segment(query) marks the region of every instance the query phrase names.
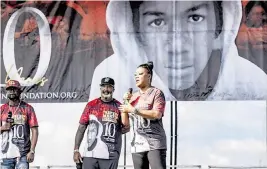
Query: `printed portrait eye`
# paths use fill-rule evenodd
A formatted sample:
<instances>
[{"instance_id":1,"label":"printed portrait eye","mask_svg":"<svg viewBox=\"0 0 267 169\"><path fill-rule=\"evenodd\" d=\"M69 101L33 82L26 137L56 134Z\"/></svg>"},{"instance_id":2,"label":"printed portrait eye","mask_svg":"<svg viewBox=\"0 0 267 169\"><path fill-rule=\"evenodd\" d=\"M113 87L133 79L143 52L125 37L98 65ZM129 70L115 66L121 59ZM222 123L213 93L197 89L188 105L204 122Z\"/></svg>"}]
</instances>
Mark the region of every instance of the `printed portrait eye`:
<instances>
[{"instance_id":1,"label":"printed portrait eye","mask_svg":"<svg viewBox=\"0 0 267 169\"><path fill-rule=\"evenodd\" d=\"M152 21L149 25L153 27L160 27L165 25L166 24L164 20L165 19L156 19Z\"/></svg>"},{"instance_id":2,"label":"printed portrait eye","mask_svg":"<svg viewBox=\"0 0 267 169\"><path fill-rule=\"evenodd\" d=\"M196 23L200 22L204 20L204 17L200 15L195 15L197 14L189 16L188 21L191 22Z\"/></svg>"}]
</instances>

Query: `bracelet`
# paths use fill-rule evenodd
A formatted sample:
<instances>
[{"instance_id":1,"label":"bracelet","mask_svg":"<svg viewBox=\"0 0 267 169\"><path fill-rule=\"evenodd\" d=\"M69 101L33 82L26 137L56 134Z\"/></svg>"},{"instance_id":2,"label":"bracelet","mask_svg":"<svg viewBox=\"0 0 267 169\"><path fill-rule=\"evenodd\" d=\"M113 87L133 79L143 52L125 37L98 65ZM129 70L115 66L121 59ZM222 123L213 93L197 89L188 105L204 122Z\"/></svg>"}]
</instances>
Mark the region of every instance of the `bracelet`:
<instances>
[{"instance_id":1,"label":"bracelet","mask_svg":"<svg viewBox=\"0 0 267 169\"><path fill-rule=\"evenodd\" d=\"M30 150L30 153L35 154L35 151L34 150Z\"/></svg>"},{"instance_id":2,"label":"bracelet","mask_svg":"<svg viewBox=\"0 0 267 169\"><path fill-rule=\"evenodd\" d=\"M79 149L75 149L74 152L74 153L79 152Z\"/></svg>"}]
</instances>

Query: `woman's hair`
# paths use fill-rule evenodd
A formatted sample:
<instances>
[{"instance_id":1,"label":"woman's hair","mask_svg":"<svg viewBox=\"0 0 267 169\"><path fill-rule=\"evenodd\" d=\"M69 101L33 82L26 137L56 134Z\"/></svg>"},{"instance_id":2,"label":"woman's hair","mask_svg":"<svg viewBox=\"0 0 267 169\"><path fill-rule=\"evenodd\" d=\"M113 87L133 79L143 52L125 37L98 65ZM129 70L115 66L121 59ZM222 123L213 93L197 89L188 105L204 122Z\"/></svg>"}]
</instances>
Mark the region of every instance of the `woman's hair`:
<instances>
[{"instance_id":1,"label":"woman's hair","mask_svg":"<svg viewBox=\"0 0 267 169\"><path fill-rule=\"evenodd\" d=\"M147 69L149 75L150 73L151 75L151 79L150 83L152 81L153 73L153 66L154 68L153 63L154 62L150 61L148 62L140 65L136 68L141 68L139 67Z\"/></svg>"}]
</instances>

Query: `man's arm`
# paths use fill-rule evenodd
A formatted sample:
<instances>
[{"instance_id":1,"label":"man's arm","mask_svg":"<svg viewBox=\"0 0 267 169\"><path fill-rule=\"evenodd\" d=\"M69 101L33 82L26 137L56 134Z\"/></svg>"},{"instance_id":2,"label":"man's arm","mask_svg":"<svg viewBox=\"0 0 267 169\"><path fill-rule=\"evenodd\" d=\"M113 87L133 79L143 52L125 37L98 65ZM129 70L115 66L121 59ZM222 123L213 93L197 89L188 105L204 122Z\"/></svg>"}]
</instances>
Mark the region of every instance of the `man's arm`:
<instances>
[{"instance_id":1,"label":"man's arm","mask_svg":"<svg viewBox=\"0 0 267 169\"><path fill-rule=\"evenodd\" d=\"M85 131L86 131L87 126L89 122L90 106L90 101L86 106L82 114L79 122L79 126L77 131L76 134L75 139L74 150L73 159L76 164L77 162L77 164L82 162L82 158L80 153L79 151L80 145L83 139Z\"/></svg>"},{"instance_id":2,"label":"man's arm","mask_svg":"<svg viewBox=\"0 0 267 169\"><path fill-rule=\"evenodd\" d=\"M34 161L35 148L37 144L38 138L38 121L33 107L32 106L28 106L27 113L28 113L27 116L28 120L27 122L31 129L31 135L32 133L31 141L31 145L30 150L32 151L28 152L27 157L27 162L31 163L32 162Z\"/></svg>"},{"instance_id":3,"label":"man's arm","mask_svg":"<svg viewBox=\"0 0 267 169\"><path fill-rule=\"evenodd\" d=\"M74 150L79 150L80 145L83 139L85 131L86 131L87 125L80 124L76 133L75 140Z\"/></svg>"},{"instance_id":4,"label":"man's arm","mask_svg":"<svg viewBox=\"0 0 267 169\"><path fill-rule=\"evenodd\" d=\"M37 126L32 126L31 129L32 135L31 140L31 144L30 151L27 155L27 162L31 163L32 162L34 161L35 148L37 144L38 138L38 126L36 125Z\"/></svg>"},{"instance_id":5,"label":"man's arm","mask_svg":"<svg viewBox=\"0 0 267 169\"><path fill-rule=\"evenodd\" d=\"M79 148L84 136L85 130L86 132L87 125L85 124L80 124L76 133L75 139L74 152L73 159L75 163L79 163L82 162L82 158L79 152Z\"/></svg>"},{"instance_id":6,"label":"man's arm","mask_svg":"<svg viewBox=\"0 0 267 169\"><path fill-rule=\"evenodd\" d=\"M37 144L39 132L38 131L38 127L32 127L31 130L32 134L31 143L31 150L34 151L35 151L35 149Z\"/></svg>"},{"instance_id":7,"label":"man's arm","mask_svg":"<svg viewBox=\"0 0 267 169\"><path fill-rule=\"evenodd\" d=\"M31 141L31 150L35 151L35 149L38 139L38 121L33 107L31 105L28 110L28 123L31 129L32 134Z\"/></svg>"},{"instance_id":8,"label":"man's arm","mask_svg":"<svg viewBox=\"0 0 267 169\"><path fill-rule=\"evenodd\" d=\"M79 150L80 145L83 139L85 131L89 122L90 106L90 101L85 107L80 119L79 124L78 130L77 130L75 138L75 142L74 149L75 151Z\"/></svg>"}]
</instances>

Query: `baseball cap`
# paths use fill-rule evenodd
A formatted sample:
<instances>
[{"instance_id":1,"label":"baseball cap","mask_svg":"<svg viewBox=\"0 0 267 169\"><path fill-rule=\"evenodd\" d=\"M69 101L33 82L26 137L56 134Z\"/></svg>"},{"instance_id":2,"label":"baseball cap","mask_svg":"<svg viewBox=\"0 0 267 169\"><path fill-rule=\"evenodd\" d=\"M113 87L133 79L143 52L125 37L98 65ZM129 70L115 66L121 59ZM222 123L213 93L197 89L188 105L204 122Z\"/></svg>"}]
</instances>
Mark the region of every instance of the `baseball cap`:
<instances>
[{"instance_id":1,"label":"baseball cap","mask_svg":"<svg viewBox=\"0 0 267 169\"><path fill-rule=\"evenodd\" d=\"M6 89L10 88L11 87L19 88L20 90L21 86L20 83L16 80L8 80L8 82L6 84Z\"/></svg>"},{"instance_id":2,"label":"baseball cap","mask_svg":"<svg viewBox=\"0 0 267 169\"><path fill-rule=\"evenodd\" d=\"M113 79L109 77L105 77L101 79L101 83L100 86L105 85L110 85L114 87L115 83Z\"/></svg>"}]
</instances>

